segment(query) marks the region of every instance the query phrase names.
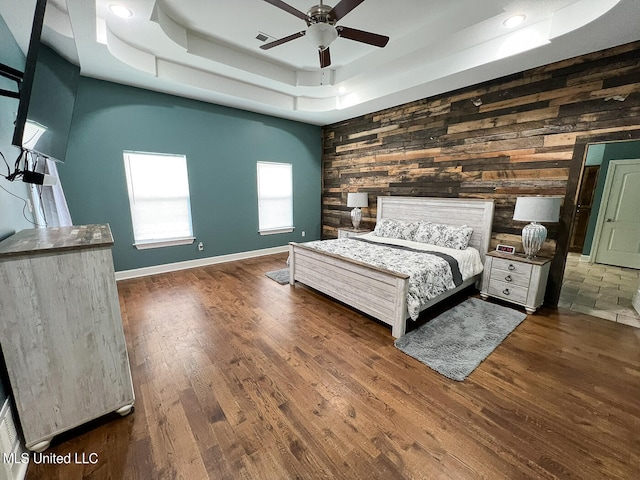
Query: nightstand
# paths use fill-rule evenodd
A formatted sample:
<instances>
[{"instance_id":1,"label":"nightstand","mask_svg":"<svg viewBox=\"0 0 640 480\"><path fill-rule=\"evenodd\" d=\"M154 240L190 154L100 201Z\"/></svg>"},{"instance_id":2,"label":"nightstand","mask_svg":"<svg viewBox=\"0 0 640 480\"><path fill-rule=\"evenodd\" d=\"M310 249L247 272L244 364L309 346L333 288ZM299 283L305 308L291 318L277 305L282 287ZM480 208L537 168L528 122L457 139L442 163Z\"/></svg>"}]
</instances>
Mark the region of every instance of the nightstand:
<instances>
[{"instance_id":1,"label":"nightstand","mask_svg":"<svg viewBox=\"0 0 640 480\"><path fill-rule=\"evenodd\" d=\"M522 254L509 254L493 251L486 254L484 270L480 295L484 299L490 296L501 299L523 306L528 314L532 314L543 302L549 270L552 258L542 257L528 258Z\"/></svg>"},{"instance_id":2,"label":"nightstand","mask_svg":"<svg viewBox=\"0 0 640 480\"><path fill-rule=\"evenodd\" d=\"M371 230L367 229L342 228L338 228L338 238L346 238L363 235L371 232Z\"/></svg>"}]
</instances>

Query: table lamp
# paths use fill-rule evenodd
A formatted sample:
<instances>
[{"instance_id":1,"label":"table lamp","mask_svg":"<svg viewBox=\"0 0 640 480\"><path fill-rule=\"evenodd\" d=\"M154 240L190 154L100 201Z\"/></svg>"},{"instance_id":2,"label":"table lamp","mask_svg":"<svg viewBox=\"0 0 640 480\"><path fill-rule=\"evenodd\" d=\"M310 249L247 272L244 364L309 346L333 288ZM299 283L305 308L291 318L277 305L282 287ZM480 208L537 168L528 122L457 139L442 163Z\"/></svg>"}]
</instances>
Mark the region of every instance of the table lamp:
<instances>
[{"instance_id":1,"label":"table lamp","mask_svg":"<svg viewBox=\"0 0 640 480\"><path fill-rule=\"evenodd\" d=\"M348 193L347 202L347 207L354 207L351 212L351 216L352 222L354 229L358 229L362 218L361 207L368 207L368 195L365 191L364 193Z\"/></svg>"},{"instance_id":2,"label":"table lamp","mask_svg":"<svg viewBox=\"0 0 640 480\"><path fill-rule=\"evenodd\" d=\"M513 219L519 221L527 221L532 222L522 228L522 243L527 258L534 258L542 247L547 236L547 231L546 227L537 222L558 222L562 197L546 197L536 196L534 197L517 197Z\"/></svg>"}]
</instances>

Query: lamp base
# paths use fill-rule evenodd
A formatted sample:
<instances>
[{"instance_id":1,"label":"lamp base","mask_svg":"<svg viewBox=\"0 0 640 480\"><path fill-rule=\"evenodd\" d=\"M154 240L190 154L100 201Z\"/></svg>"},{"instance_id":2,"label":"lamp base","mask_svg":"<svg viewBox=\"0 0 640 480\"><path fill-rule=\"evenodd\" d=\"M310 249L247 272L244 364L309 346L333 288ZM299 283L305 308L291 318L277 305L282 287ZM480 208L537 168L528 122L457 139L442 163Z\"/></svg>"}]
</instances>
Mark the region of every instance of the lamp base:
<instances>
[{"instance_id":1,"label":"lamp base","mask_svg":"<svg viewBox=\"0 0 640 480\"><path fill-rule=\"evenodd\" d=\"M526 254L527 258L534 258L542 247L547 236L547 229L541 224L533 222L523 227L522 232L522 242L525 254Z\"/></svg>"},{"instance_id":2,"label":"lamp base","mask_svg":"<svg viewBox=\"0 0 640 480\"><path fill-rule=\"evenodd\" d=\"M351 211L352 226L353 224L354 229L358 229L361 222L362 216L361 209L357 207Z\"/></svg>"}]
</instances>

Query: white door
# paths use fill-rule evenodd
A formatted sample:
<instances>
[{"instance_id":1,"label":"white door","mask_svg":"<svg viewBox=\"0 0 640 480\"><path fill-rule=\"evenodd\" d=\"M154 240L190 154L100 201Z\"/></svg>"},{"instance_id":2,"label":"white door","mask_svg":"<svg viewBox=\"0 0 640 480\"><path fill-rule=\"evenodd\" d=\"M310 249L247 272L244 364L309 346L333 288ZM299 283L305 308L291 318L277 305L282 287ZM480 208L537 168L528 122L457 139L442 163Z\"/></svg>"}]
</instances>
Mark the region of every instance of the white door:
<instances>
[{"instance_id":1,"label":"white door","mask_svg":"<svg viewBox=\"0 0 640 480\"><path fill-rule=\"evenodd\" d=\"M596 230L597 241L595 262L623 267L640 269L640 160L616 160L610 162L604 189L602 203L599 216L600 234Z\"/></svg>"}]
</instances>

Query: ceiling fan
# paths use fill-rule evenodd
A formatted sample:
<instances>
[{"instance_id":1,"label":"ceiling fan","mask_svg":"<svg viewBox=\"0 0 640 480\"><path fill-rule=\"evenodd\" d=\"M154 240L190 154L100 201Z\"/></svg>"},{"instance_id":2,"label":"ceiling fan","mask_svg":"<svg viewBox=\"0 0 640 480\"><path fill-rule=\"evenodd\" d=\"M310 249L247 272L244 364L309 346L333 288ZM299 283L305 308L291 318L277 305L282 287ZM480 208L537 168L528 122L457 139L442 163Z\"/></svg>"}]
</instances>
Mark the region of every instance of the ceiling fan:
<instances>
[{"instance_id":1,"label":"ceiling fan","mask_svg":"<svg viewBox=\"0 0 640 480\"><path fill-rule=\"evenodd\" d=\"M306 14L280 0L264 0L264 1L289 13L307 22L307 29L260 46L262 50L267 50L298 38L305 36L318 48L321 68L329 67L331 63L329 46L338 36L347 39L380 47L385 47L390 37L342 26L336 26L335 24L365 0L342 0L333 8L326 5L320 0L320 4L311 7Z\"/></svg>"}]
</instances>

